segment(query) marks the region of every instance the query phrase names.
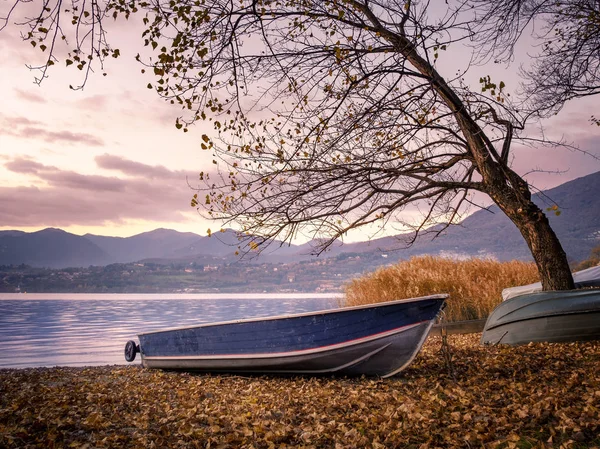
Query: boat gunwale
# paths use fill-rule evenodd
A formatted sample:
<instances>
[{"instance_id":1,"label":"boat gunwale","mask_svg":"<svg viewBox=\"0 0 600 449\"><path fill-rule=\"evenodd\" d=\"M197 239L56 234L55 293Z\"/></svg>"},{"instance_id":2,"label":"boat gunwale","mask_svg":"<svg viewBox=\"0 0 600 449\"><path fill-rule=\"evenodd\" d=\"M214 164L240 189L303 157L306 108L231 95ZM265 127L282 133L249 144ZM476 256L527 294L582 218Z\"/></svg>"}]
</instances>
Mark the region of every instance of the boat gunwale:
<instances>
[{"instance_id":1,"label":"boat gunwale","mask_svg":"<svg viewBox=\"0 0 600 449\"><path fill-rule=\"evenodd\" d=\"M530 296L552 294L566 294L588 292L600 292L600 286L583 286L581 287L577 287L573 289L567 290L550 290L544 291L542 290L522 293L515 296L510 297L507 299L503 299L498 305L505 303L508 303L514 300L519 299Z\"/></svg>"},{"instance_id":2,"label":"boat gunwale","mask_svg":"<svg viewBox=\"0 0 600 449\"><path fill-rule=\"evenodd\" d=\"M576 289L561 291L549 291L528 293L510 298L498 304L497 308L489 315L485 325L484 330L491 330L505 325L550 317L555 317L582 314L589 314L600 313L600 307L594 308L589 308L589 305L585 308L567 310L541 311L534 314L529 314L525 316L519 317L513 314L524 313L524 309L541 304L551 302L569 300L575 303L577 298L588 297L587 293L600 293L600 289L596 288L588 288L584 289ZM497 318L495 323L488 327L489 322L495 311L511 303L516 303L532 296L540 296L529 303L523 304ZM569 295L569 293L586 293L575 296ZM562 297L565 293L567 297L571 296L571 299ZM548 294L554 294L549 297Z\"/></svg>"},{"instance_id":3,"label":"boat gunwale","mask_svg":"<svg viewBox=\"0 0 600 449\"><path fill-rule=\"evenodd\" d=\"M315 347L306 349L283 352L264 353L248 354L250 353L236 354L193 355L159 356L149 356L141 355L146 360L232 360L289 358L298 356L309 355L314 355L351 347L376 341L385 338L397 335L415 328L432 320L427 320L407 325L387 331L367 336L330 345Z\"/></svg>"},{"instance_id":4,"label":"boat gunwale","mask_svg":"<svg viewBox=\"0 0 600 449\"><path fill-rule=\"evenodd\" d=\"M205 323L194 325L182 326L151 331L137 334L138 337L169 332L209 327L233 324L265 321L269 321L310 316L317 316L359 310L363 309L383 307L412 302L417 302L434 299L440 299L447 300L450 294L435 294L426 296L374 303L369 304L331 309L318 310L316 311L273 316L256 317L233 320Z\"/></svg>"},{"instance_id":5,"label":"boat gunwale","mask_svg":"<svg viewBox=\"0 0 600 449\"><path fill-rule=\"evenodd\" d=\"M486 327L487 330L492 330L502 326L522 322L541 319L546 318L566 316L571 315L575 315L600 314L600 309L587 309L583 310L569 312L551 313L546 313L542 314L532 315L518 319L509 320L505 321L495 324L490 327Z\"/></svg>"}]
</instances>

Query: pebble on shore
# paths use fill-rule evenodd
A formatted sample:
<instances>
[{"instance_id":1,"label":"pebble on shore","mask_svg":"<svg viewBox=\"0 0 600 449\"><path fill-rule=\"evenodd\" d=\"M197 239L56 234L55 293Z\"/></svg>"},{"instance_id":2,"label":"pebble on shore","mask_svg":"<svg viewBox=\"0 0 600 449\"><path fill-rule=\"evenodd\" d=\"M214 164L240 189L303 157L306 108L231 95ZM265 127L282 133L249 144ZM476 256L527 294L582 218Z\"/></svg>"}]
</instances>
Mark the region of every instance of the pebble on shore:
<instances>
[{"instance_id":1,"label":"pebble on shore","mask_svg":"<svg viewBox=\"0 0 600 449\"><path fill-rule=\"evenodd\" d=\"M600 448L600 342L484 347L479 345L479 334L448 336L451 350L447 352L439 337L430 337L414 363L399 375L391 379L320 377L290 377L195 374L144 369L134 366L0 370L0 448L289 448L431 448L435 447L546 448L553 447Z\"/></svg>"}]
</instances>

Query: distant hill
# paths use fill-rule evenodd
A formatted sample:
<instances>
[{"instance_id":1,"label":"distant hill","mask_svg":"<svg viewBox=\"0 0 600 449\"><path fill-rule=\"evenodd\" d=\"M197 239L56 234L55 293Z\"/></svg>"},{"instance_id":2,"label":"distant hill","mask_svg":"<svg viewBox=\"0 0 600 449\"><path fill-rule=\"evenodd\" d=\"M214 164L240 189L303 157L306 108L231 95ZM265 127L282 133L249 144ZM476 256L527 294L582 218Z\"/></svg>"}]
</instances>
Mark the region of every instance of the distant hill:
<instances>
[{"instance_id":1,"label":"distant hill","mask_svg":"<svg viewBox=\"0 0 600 449\"><path fill-rule=\"evenodd\" d=\"M546 213L552 227L558 236L570 260L579 261L588 257L592 248L600 244L600 172L598 172L566 183L534 196L534 200ZM463 221L462 226L458 228L453 228L440 240L446 244L453 241L461 242L463 248L468 248L468 253L480 252L494 254L499 260L522 259L531 259L530 251L515 225L494 205L489 211L482 210L475 213ZM553 211L545 211L554 204L559 206L560 215L556 215Z\"/></svg>"},{"instance_id":2,"label":"distant hill","mask_svg":"<svg viewBox=\"0 0 600 449\"><path fill-rule=\"evenodd\" d=\"M181 245L174 247L170 257L177 258L186 258L193 257L197 255L210 255L219 257L232 256L236 252L238 245L240 245L236 232L230 229L220 232L215 232L209 237L203 237L196 235L196 239L191 241L185 245Z\"/></svg>"},{"instance_id":3,"label":"distant hill","mask_svg":"<svg viewBox=\"0 0 600 449\"><path fill-rule=\"evenodd\" d=\"M17 231L0 231L0 263L5 265L12 264L16 265L23 264L55 268L97 265L105 265L112 262L111 256L85 237L72 234L59 229L49 228L37 232L29 233Z\"/></svg>"},{"instance_id":4,"label":"distant hill","mask_svg":"<svg viewBox=\"0 0 600 449\"><path fill-rule=\"evenodd\" d=\"M79 236L57 229L50 228L38 232L0 231L0 264L27 264L33 266L58 268L74 266L102 265L149 260L156 263L183 262L210 264L232 262L238 258L234 254L239 244L235 231L216 232L210 237L164 229L159 229L129 237L111 237L88 234ZM408 248L402 248L407 235L386 237L366 242L333 245L321 258L336 257L344 253L369 254L372 260L384 260L388 263L420 254L468 256L492 256L502 260L520 259L530 261L531 255L518 230L495 205L488 209L475 212L458 225L454 225L433 240L425 236ZM571 261L578 261L587 258L592 248L600 244L600 172L565 183L535 196L535 200L544 210L556 203L561 213L558 217L551 210L547 214ZM289 263L312 259L313 242L301 245L282 245L275 241L256 261L276 263ZM374 253L389 252L387 259L372 257Z\"/></svg>"},{"instance_id":5,"label":"distant hill","mask_svg":"<svg viewBox=\"0 0 600 449\"><path fill-rule=\"evenodd\" d=\"M183 233L172 230L162 228L128 237L112 237L87 234L83 236L110 255L112 262L118 262L122 263L138 261L144 259L154 258L177 257L176 249L195 245L202 237L197 234L191 233Z\"/></svg>"},{"instance_id":6,"label":"distant hill","mask_svg":"<svg viewBox=\"0 0 600 449\"><path fill-rule=\"evenodd\" d=\"M462 256L493 256L500 260L532 260L531 253L515 225L494 205L485 210L479 210L468 217L458 225L451 226L440 236L432 240L425 236L409 248L398 250L397 253L401 259L420 254L444 254ZM600 245L600 171L571 181L535 195L534 200L546 213L552 226L571 261L578 261L588 258L591 248ZM407 238L401 235L396 237L387 237L369 242L371 249L391 251L402 246L402 237ZM346 245L348 251L368 251L365 247L366 243ZM559 207L560 215L546 209L555 204Z\"/></svg>"}]
</instances>

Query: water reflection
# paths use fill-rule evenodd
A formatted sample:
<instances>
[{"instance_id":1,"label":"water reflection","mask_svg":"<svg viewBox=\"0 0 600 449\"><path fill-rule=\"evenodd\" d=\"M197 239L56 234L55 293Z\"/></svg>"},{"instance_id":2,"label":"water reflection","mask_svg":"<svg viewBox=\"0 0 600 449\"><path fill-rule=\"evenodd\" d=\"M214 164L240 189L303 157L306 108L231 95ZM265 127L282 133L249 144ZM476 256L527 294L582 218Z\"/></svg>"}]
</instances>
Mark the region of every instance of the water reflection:
<instances>
[{"instance_id":1,"label":"water reflection","mask_svg":"<svg viewBox=\"0 0 600 449\"><path fill-rule=\"evenodd\" d=\"M0 368L13 368L55 366L74 366L124 364L123 350L126 340L135 339L137 334L159 329L211 322L312 311L338 307L338 298L332 295L184 295L177 296L157 295L61 295L28 295L26 300L14 295L0 295Z\"/></svg>"}]
</instances>

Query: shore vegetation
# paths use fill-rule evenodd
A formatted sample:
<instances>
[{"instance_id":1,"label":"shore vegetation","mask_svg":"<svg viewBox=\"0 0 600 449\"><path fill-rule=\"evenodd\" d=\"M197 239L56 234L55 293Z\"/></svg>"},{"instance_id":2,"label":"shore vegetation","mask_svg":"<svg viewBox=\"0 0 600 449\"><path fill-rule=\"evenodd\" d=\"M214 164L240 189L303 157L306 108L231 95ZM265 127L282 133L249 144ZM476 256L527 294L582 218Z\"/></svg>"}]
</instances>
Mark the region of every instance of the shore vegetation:
<instances>
[{"instance_id":1,"label":"shore vegetation","mask_svg":"<svg viewBox=\"0 0 600 449\"><path fill-rule=\"evenodd\" d=\"M579 271L599 265L600 265L600 244L591 250L590 255L587 259L581 262L575 266L575 270Z\"/></svg>"},{"instance_id":2,"label":"shore vegetation","mask_svg":"<svg viewBox=\"0 0 600 449\"><path fill-rule=\"evenodd\" d=\"M386 266L366 275L351 281L345 288L345 305L352 306L443 293L451 294L445 310L445 320L453 321L485 319L501 300L501 291L505 288L537 282L539 277L535 264L521 261L500 262L492 259L479 259L457 260L448 258L428 256L417 256L390 266Z\"/></svg>"}]
</instances>

